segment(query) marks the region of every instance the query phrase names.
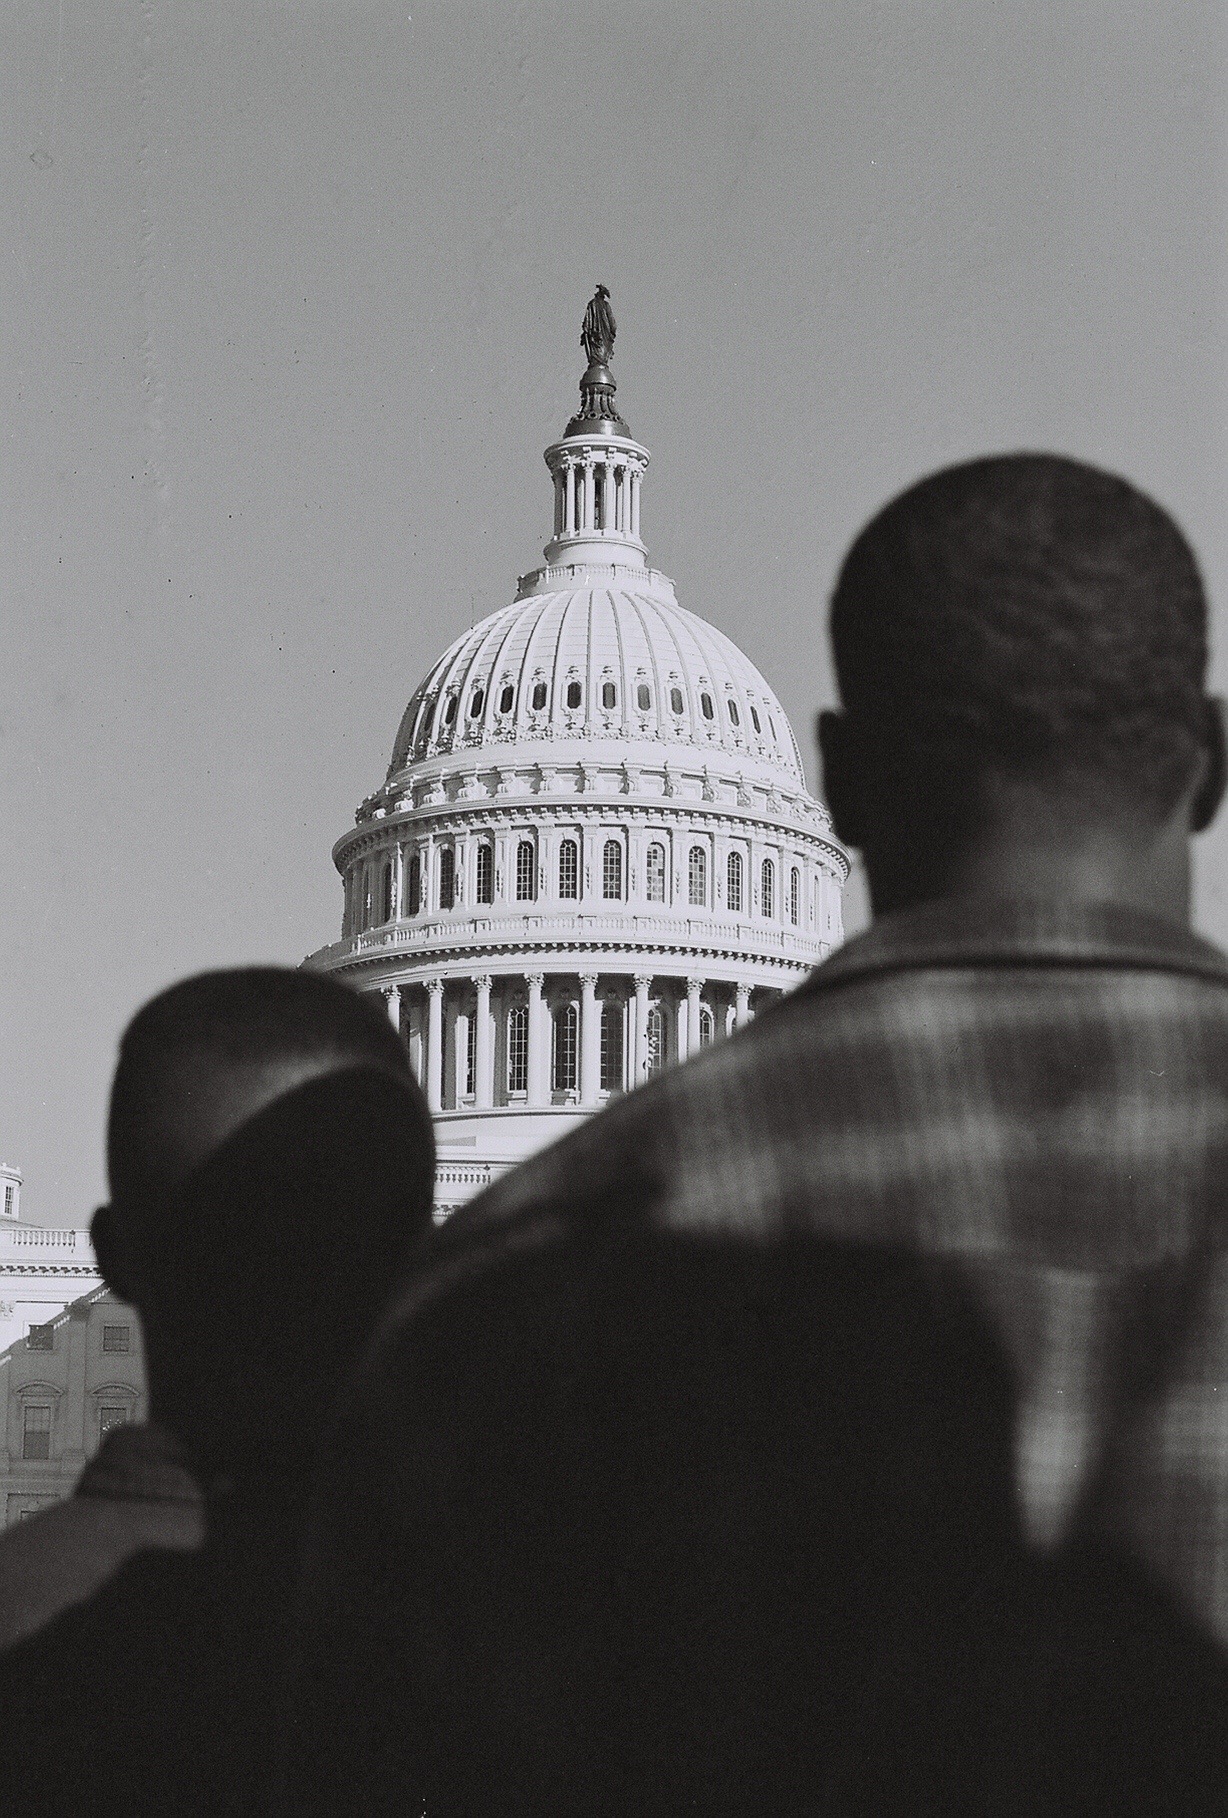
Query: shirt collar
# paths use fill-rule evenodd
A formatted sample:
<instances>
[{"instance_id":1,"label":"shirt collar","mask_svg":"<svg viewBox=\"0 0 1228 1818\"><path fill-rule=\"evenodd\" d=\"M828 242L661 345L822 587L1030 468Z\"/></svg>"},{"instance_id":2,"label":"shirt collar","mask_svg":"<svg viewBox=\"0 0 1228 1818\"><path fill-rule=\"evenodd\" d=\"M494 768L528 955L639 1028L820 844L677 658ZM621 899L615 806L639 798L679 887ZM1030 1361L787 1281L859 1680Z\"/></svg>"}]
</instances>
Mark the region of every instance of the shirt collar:
<instances>
[{"instance_id":1,"label":"shirt collar","mask_svg":"<svg viewBox=\"0 0 1228 1818\"><path fill-rule=\"evenodd\" d=\"M1109 903L969 897L937 901L882 917L819 966L809 980L815 989L840 984L852 977L895 970L1009 966L1098 966L1189 973L1228 986L1228 960L1217 948L1180 925L1147 912Z\"/></svg>"}]
</instances>

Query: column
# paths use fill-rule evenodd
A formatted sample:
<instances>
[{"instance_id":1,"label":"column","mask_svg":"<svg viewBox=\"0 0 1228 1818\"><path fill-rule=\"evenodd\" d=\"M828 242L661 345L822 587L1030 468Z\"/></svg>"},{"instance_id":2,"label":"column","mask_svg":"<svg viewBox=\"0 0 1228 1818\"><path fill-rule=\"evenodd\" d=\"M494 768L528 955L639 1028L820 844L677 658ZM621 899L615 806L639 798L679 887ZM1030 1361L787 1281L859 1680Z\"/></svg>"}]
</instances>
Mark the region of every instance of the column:
<instances>
[{"instance_id":1,"label":"column","mask_svg":"<svg viewBox=\"0 0 1228 1818\"><path fill-rule=\"evenodd\" d=\"M424 1074L424 1088L429 1109L437 1113L442 1107L443 1051L443 979L432 979L427 982L428 1012Z\"/></svg>"},{"instance_id":2,"label":"column","mask_svg":"<svg viewBox=\"0 0 1228 1818\"><path fill-rule=\"evenodd\" d=\"M612 460L605 463L604 506L604 528L612 532L616 529L616 513L615 468Z\"/></svg>"},{"instance_id":3,"label":"column","mask_svg":"<svg viewBox=\"0 0 1228 1818\"><path fill-rule=\"evenodd\" d=\"M564 490L565 480L564 473L555 473L555 504L554 533L556 537L560 534L564 527L564 508L565 494Z\"/></svg>"},{"instance_id":4,"label":"column","mask_svg":"<svg viewBox=\"0 0 1228 1818\"><path fill-rule=\"evenodd\" d=\"M457 1109L461 1108L467 1095L469 1071L468 1067L470 1015L468 1009L454 999L450 1007L450 1016L445 1020L451 1024L452 1074L452 1104Z\"/></svg>"},{"instance_id":5,"label":"column","mask_svg":"<svg viewBox=\"0 0 1228 1818\"><path fill-rule=\"evenodd\" d=\"M580 529L589 530L592 526L594 490L593 481L593 464L585 461L582 465L581 484L581 496Z\"/></svg>"},{"instance_id":6,"label":"column","mask_svg":"<svg viewBox=\"0 0 1228 1818\"><path fill-rule=\"evenodd\" d=\"M527 1094L526 1101L530 1108L539 1108L548 1102L545 1086L545 1074L543 1042L544 1030L543 977L542 973L526 974L528 1002Z\"/></svg>"},{"instance_id":7,"label":"column","mask_svg":"<svg viewBox=\"0 0 1228 1818\"><path fill-rule=\"evenodd\" d=\"M596 1105L599 1099L600 1081L600 1009L596 999L597 973L580 974L581 992L580 1023L580 1097L582 1105Z\"/></svg>"},{"instance_id":8,"label":"column","mask_svg":"<svg viewBox=\"0 0 1228 1818\"><path fill-rule=\"evenodd\" d=\"M397 983L380 987L386 1004L390 1022L397 1033L401 1034L401 998L400 989Z\"/></svg>"},{"instance_id":9,"label":"column","mask_svg":"<svg viewBox=\"0 0 1228 1818\"><path fill-rule=\"evenodd\" d=\"M634 975L635 995L635 1051L633 1083L637 1085L646 1080L648 1069L648 1038L649 990L652 975Z\"/></svg>"},{"instance_id":10,"label":"column","mask_svg":"<svg viewBox=\"0 0 1228 1818\"><path fill-rule=\"evenodd\" d=\"M574 463L568 461L565 470L565 497L564 534L572 534L576 528L576 471Z\"/></svg>"},{"instance_id":11,"label":"column","mask_svg":"<svg viewBox=\"0 0 1228 1818\"><path fill-rule=\"evenodd\" d=\"M687 1056L695 1055L700 1051L701 981L692 978L687 981L686 1005L687 1009Z\"/></svg>"},{"instance_id":12,"label":"column","mask_svg":"<svg viewBox=\"0 0 1228 1818\"><path fill-rule=\"evenodd\" d=\"M491 1013L491 994L492 980L490 975L481 975L473 980L476 990L475 1090L475 1106L479 1109L487 1109L493 1106L494 1068L493 1020Z\"/></svg>"},{"instance_id":13,"label":"column","mask_svg":"<svg viewBox=\"0 0 1228 1818\"><path fill-rule=\"evenodd\" d=\"M741 1028L751 1021L750 1002L751 986L744 983L739 983L736 988L735 1028Z\"/></svg>"},{"instance_id":14,"label":"column","mask_svg":"<svg viewBox=\"0 0 1228 1818\"><path fill-rule=\"evenodd\" d=\"M639 540L640 532L640 473L636 470L631 471L630 524L630 535Z\"/></svg>"}]
</instances>

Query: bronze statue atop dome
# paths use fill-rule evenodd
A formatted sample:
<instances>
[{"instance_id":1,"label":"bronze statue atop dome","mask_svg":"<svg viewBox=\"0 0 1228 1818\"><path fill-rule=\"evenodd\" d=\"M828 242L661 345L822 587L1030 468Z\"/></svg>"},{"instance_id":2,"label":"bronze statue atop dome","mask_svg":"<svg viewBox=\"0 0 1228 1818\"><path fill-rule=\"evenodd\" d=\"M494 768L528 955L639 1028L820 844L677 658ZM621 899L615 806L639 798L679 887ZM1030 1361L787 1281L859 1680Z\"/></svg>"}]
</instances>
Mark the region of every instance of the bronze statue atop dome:
<instances>
[{"instance_id":1,"label":"bronze statue atop dome","mask_svg":"<svg viewBox=\"0 0 1228 1818\"><path fill-rule=\"evenodd\" d=\"M587 307L580 336L580 342L590 364L607 365L612 356L616 332L616 321L609 303L609 291L603 284L598 284L595 292Z\"/></svg>"}]
</instances>

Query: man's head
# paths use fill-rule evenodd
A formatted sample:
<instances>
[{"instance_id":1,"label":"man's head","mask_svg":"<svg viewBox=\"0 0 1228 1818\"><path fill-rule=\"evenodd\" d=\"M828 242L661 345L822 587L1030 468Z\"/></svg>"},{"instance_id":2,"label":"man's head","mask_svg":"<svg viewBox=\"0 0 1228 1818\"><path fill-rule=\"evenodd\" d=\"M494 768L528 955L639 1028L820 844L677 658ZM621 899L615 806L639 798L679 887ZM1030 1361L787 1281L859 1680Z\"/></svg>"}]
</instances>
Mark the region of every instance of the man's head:
<instances>
[{"instance_id":1,"label":"man's head","mask_svg":"<svg viewBox=\"0 0 1228 1818\"><path fill-rule=\"evenodd\" d=\"M396 1278L407 1247L429 1227L435 1156L431 1124L403 1045L376 1001L311 972L257 968L199 975L167 990L140 1011L123 1036L111 1099L107 1151L113 1202L94 1218L94 1239L104 1277L142 1313L154 1408L213 1468L243 1470L261 1453L285 1471L287 1455L306 1452L303 1422L322 1418L329 1388L343 1379Z\"/></svg>"},{"instance_id":2,"label":"man's head","mask_svg":"<svg viewBox=\"0 0 1228 1818\"><path fill-rule=\"evenodd\" d=\"M1149 852L1170 856L1213 817L1223 785L1221 720L1205 694L1207 606L1195 558L1171 517L1122 479L1058 456L1014 454L973 461L926 477L886 506L857 537L842 566L831 602L831 636L844 713L821 716L826 791L841 836L864 849L878 908L946 891L986 840L1043 848L1089 841L1100 857L1089 866L1088 887L1114 893L1106 853L1111 846L1127 867Z\"/></svg>"}]
</instances>

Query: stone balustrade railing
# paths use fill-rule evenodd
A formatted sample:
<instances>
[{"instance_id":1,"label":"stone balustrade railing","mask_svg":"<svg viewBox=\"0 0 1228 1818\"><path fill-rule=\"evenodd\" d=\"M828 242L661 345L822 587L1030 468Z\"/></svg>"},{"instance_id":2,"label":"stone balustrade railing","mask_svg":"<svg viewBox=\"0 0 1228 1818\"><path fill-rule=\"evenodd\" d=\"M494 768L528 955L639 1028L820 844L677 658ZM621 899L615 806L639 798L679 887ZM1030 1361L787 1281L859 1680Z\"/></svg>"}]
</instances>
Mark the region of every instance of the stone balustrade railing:
<instances>
[{"instance_id":1,"label":"stone balustrade railing","mask_svg":"<svg viewBox=\"0 0 1228 1818\"><path fill-rule=\"evenodd\" d=\"M27 1248L57 1248L74 1251L80 1248L89 1251L88 1237L85 1232L72 1229L62 1229L26 1226L6 1230L0 1227L0 1255L6 1251Z\"/></svg>"}]
</instances>

